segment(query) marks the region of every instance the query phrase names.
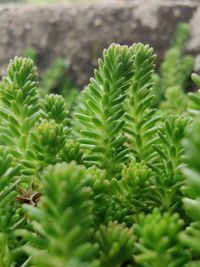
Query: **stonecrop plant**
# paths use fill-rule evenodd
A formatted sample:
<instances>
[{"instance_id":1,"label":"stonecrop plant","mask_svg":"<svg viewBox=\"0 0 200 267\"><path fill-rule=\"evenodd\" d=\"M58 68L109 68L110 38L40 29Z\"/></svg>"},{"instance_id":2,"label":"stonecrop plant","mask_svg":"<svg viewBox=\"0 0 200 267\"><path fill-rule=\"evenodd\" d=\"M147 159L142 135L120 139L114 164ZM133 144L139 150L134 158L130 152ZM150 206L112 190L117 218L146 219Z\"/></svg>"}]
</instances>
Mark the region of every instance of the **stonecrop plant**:
<instances>
[{"instance_id":1,"label":"stonecrop plant","mask_svg":"<svg viewBox=\"0 0 200 267\"><path fill-rule=\"evenodd\" d=\"M155 108L154 93L154 79L155 57L152 47L138 43L130 47L113 44L104 51L89 85L80 93L72 112L67 112L64 98L60 95L52 94L40 97L37 70L32 60L17 57L10 61L6 75L0 83L0 261L0 267L200 267L200 92L192 93L185 96L190 104L183 114L176 113L166 116L167 105L164 111ZM200 76L192 75L194 82L200 87Z\"/></svg>"}]
</instances>

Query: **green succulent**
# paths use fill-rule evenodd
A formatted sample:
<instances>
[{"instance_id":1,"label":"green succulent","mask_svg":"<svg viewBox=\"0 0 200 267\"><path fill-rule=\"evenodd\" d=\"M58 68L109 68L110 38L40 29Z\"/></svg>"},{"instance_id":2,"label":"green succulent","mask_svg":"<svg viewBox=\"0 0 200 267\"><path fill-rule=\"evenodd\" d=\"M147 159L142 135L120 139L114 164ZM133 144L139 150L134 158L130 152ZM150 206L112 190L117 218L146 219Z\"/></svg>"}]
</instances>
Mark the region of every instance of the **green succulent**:
<instances>
[{"instance_id":1,"label":"green succulent","mask_svg":"<svg viewBox=\"0 0 200 267\"><path fill-rule=\"evenodd\" d=\"M138 43L129 47L113 44L103 52L103 57L98 62L98 66L89 84L80 94L72 112L67 112L65 100L62 96L51 94L39 98L40 89L36 67L31 59L16 58L10 62L7 73L0 85L0 267L173 267L198 267L200 263L200 163L199 159L200 141L199 92L190 93L182 98L179 88L176 92L181 104L188 102L184 107L176 108L172 101L175 91L168 95L171 100L165 107L168 111L161 108L155 109L154 94L155 56L151 46ZM193 80L200 86L200 77L193 74ZM182 44L183 40L179 38L176 45ZM168 113L172 107L173 115Z\"/></svg>"}]
</instances>

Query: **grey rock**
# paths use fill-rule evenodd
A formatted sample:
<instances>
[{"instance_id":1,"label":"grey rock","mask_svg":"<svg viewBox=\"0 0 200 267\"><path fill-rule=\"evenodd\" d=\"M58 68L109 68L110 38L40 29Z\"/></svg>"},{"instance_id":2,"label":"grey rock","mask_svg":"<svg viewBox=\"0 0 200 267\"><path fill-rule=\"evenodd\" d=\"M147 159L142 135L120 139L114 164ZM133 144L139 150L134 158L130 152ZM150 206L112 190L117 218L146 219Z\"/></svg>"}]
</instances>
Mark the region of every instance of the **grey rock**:
<instances>
[{"instance_id":1,"label":"grey rock","mask_svg":"<svg viewBox=\"0 0 200 267\"><path fill-rule=\"evenodd\" d=\"M194 14L190 22L190 38L187 44L187 48L186 46L188 52L196 56L195 69L195 71L200 71L200 26L200 7L198 7L198 8Z\"/></svg>"},{"instance_id":2,"label":"grey rock","mask_svg":"<svg viewBox=\"0 0 200 267\"><path fill-rule=\"evenodd\" d=\"M66 58L70 63L70 74L76 85L83 86L88 83L89 77L93 75L93 70L96 65L98 57L102 56L102 50L113 42L130 45L134 42L139 42L148 43L154 47L155 51L158 55L158 59L161 60L178 23L185 21L190 21L196 11L198 5L196 1L178 1L139 0L127 1L125 5L122 0L117 3L93 5L46 5L42 6L28 5L8 5L0 6L0 74L4 74L10 58L22 55L24 50L28 47L33 47L37 49L40 57L39 70L45 70L51 61L59 57ZM191 41L190 48L195 46L195 41ZM200 47L196 49L200 51Z\"/></svg>"}]
</instances>

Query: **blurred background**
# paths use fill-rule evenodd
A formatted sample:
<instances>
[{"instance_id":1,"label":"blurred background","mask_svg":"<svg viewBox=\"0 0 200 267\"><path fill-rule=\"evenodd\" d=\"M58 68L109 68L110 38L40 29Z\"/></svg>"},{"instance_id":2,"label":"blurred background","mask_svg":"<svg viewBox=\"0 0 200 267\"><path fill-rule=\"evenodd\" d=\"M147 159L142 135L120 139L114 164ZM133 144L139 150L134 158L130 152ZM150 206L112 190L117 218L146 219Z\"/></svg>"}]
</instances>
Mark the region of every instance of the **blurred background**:
<instances>
[{"instance_id":1,"label":"blurred background","mask_svg":"<svg viewBox=\"0 0 200 267\"><path fill-rule=\"evenodd\" d=\"M156 97L166 99L172 96L167 88L174 86L179 87L176 94L189 90L193 90L190 79L190 75L194 70L199 72L200 66L200 18L200 1L196 0L0 0L0 76L4 75L10 59L16 56L25 56L33 59L38 68L42 94L54 92L62 94L67 98L70 106L82 88L87 84L97 64L97 60L102 54L103 49L108 47L112 42L129 45L135 42L141 42L152 45L157 56L157 63L155 79L155 90L160 90Z\"/></svg>"},{"instance_id":2,"label":"blurred background","mask_svg":"<svg viewBox=\"0 0 200 267\"><path fill-rule=\"evenodd\" d=\"M99 0L0 0L0 3L25 3L42 4L59 3L89 3L89 2L92 3L102 2ZM118 0L105 0L105 2L116 2L120 0ZM133 0L129 0L127 1L131 1Z\"/></svg>"},{"instance_id":3,"label":"blurred background","mask_svg":"<svg viewBox=\"0 0 200 267\"><path fill-rule=\"evenodd\" d=\"M108 3L127 2L125 3L130 2L134 0L0 0L0 3L21 3L38 4L50 4L69 3L80 3L78 4L90 3L95 4L105 2L103 3Z\"/></svg>"}]
</instances>

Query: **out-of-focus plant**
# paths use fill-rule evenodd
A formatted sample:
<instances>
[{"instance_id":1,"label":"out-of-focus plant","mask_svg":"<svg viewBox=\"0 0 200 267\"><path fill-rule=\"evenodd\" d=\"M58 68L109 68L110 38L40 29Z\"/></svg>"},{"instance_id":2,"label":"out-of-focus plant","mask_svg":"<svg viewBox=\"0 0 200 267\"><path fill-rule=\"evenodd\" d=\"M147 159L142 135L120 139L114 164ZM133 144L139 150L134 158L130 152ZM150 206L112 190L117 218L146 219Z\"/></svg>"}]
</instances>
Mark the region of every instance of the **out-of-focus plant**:
<instances>
[{"instance_id":1,"label":"out-of-focus plant","mask_svg":"<svg viewBox=\"0 0 200 267\"><path fill-rule=\"evenodd\" d=\"M184 47L189 35L189 25L185 23L179 24L173 39L172 40L170 48L166 52L164 56L164 60L160 67L160 72L154 76L155 85L154 86L155 100L155 104L160 106L161 111L168 115L174 113L182 115L181 114L186 111L188 103L188 99L185 93L189 83L188 82L194 66L194 58L190 55L185 55Z\"/></svg>"}]
</instances>

